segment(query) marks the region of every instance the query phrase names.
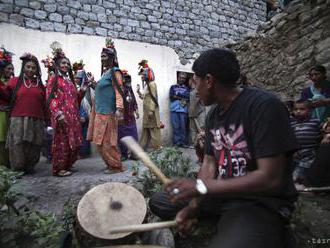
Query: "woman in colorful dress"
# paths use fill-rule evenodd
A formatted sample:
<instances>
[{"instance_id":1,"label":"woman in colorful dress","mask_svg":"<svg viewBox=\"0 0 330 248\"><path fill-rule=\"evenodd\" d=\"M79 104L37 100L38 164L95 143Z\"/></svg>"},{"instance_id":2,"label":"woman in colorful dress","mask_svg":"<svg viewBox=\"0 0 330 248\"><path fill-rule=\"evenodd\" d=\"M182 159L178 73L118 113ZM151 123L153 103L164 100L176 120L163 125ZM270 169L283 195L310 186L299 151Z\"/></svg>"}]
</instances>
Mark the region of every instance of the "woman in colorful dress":
<instances>
[{"instance_id":1,"label":"woman in colorful dress","mask_svg":"<svg viewBox=\"0 0 330 248\"><path fill-rule=\"evenodd\" d=\"M118 147L117 139L118 135L118 120L123 119L123 98L119 91L122 91L122 75L118 67L117 53L114 47L113 41L110 39L106 39L106 47L102 49L101 57L102 71L102 77L97 83L93 82L96 86L95 91L95 105L91 114L87 138L96 144L99 152L108 168L104 171L107 175L124 171L126 168L122 165L120 153Z\"/></svg>"},{"instance_id":2,"label":"woman in colorful dress","mask_svg":"<svg viewBox=\"0 0 330 248\"><path fill-rule=\"evenodd\" d=\"M89 118L91 111L92 105L92 101L94 98L94 90L90 87L89 86L86 90L85 95L81 102L79 110L80 117L80 121L82 132L83 142L79 149L79 158L85 158L91 155L91 148L90 141L85 138L87 138L87 134L89 122ZM88 80L87 74L85 70L84 69L84 65L82 60L78 61L80 62L75 62L73 65L74 76L75 82L78 87L82 87Z\"/></svg>"},{"instance_id":3,"label":"woman in colorful dress","mask_svg":"<svg viewBox=\"0 0 330 248\"><path fill-rule=\"evenodd\" d=\"M46 105L49 109L52 128L54 129L54 134L52 146L52 153L53 175L63 177L72 175L71 169L74 163L77 159L79 147L82 142L82 138L80 122L79 109L80 102L84 94L84 90L83 86L78 93L74 80L70 62L63 52L61 48L56 48L54 52L54 68L55 73L49 80L46 87L47 99Z\"/></svg>"},{"instance_id":4,"label":"woman in colorful dress","mask_svg":"<svg viewBox=\"0 0 330 248\"><path fill-rule=\"evenodd\" d=\"M140 68L139 75L141 76L143 91L143 93L140 92L140 87L138 84L137 92L139 96L143 101L143 110L142 131L140 143L143 148L148 148L150 142L152 148L156 150L162 148L161 143L161 134L160 129L162 125L160 119L158 99L157 86L155 82L155 76L153 70L149 66L147 60L142 60L139 64Z\"/></svg>"},{"instance_id":5,"label":"woman in colorful dress","mask_svg":"<svg viewBox=\"0 0 330 248\"><path fill-rule=\"evenodd\" d=\"M9 162L9 156L8 151L5 147L6 140L8 128L9 112L10 108L9 103L6 99L2 98L0 98L0 165L3 165L7 167L10 167ZM12 62L12 53L11 53L3 48L0 48L0 87L3 86L7 85L7 83L13 75L14 69Z\"/></svg>"},{"instance_id":6,"label":"woman in colorful dress","mask_svg":"<svg viewBox=\"0 0 330 248\"><path fill-rule=\"evenodd\" d=\"M118 126L118 142L121 153L122 161L130 158L134 158L129 152L126 146L121 143L120 139L126 136L132 136L138 143L138 134L137 130L136 121L139 117L138 108L137 102L131 85L131 77L126 70L122 70L124 80L123 93L125 97L124 111L124 115L123 120L119 121Z\"/></svg>"},{"instance_id":7,"label":"woman in colorful dress","mask_svg":"<svg viewBox=\"0 0 330 248\"><path fill-rule=\"evenodd\" d=\"M7 85L0 87L0 97L9 100L11 107L10 124L7 139L7 146L9 149L10 164L12 169L18 171L22 171L26 173L33 173L34 167L39 162L41 148L43 141L44 124L45 114L45 90L41 80L41 70L37 58L31 54L27 53L20 57L22 61L22 67L19 77L15 77L11 78Z\"/></svg>"}]
</instances>

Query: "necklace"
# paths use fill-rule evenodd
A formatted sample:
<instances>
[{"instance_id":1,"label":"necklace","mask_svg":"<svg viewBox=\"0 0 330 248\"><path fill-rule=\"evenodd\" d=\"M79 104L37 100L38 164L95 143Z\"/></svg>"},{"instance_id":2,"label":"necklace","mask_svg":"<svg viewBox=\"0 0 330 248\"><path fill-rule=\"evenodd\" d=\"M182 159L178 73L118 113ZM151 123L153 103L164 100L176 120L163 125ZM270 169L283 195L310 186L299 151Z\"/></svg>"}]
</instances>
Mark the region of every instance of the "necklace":
<instances>
[{"instance_id":1,"label":"necklace","mask_svg":"<svg viewBox=\"0 0 330 248\"><path fill-rule=\"evenodd\" d=\"M30 80L30 84L28 86L25 79L25 77L23 77L23 82L25 87L28 88L34 87L34 88L38 87L39 83L39 79L37 77L36 84L34 84L33 85L32 80Z\"/></svg>"}]
</instances>

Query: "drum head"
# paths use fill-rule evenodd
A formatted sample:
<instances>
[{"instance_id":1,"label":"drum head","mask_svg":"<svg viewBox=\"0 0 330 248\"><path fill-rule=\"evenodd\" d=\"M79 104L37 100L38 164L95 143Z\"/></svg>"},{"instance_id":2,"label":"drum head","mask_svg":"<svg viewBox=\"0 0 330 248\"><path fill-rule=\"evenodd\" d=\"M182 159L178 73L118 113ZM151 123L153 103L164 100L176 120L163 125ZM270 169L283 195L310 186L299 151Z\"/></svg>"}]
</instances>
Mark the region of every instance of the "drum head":
<instances>
[{"instance_id":1,"label":"drum head","mask_svg":"<svg viewBox=\"0 0 330 248\"><path fill-rule=\"evenodd\" d=\"M78 204L77 214L79 222L85 231L94 236L103 239L116 239L124 237L131 233L110 234L109 230L114 227L126 225L130 225L141 224L145 217L147 209L146 203L142 194L133 187L122 183L104 183L106 184L99 185L93 188L85 194Z\"/></svg>"}]
</instances>

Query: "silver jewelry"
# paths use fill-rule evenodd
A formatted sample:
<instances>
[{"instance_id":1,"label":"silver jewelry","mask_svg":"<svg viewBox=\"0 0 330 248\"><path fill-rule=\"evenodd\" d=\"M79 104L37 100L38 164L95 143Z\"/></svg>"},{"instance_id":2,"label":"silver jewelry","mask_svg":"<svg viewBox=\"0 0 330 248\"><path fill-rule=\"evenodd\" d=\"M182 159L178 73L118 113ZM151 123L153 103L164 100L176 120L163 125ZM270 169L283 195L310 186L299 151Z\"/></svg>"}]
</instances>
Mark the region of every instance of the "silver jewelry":
<instances>
[{"instance_id":1,"label":"silver jewelry","mask_svg":"<svg viewBox=\"0 0 330 248\"><path fill-rule=\"evenodd\" d=\"M25 87L28 88L34 87L34 88L38 87L39 83L39 79L37 77L36 83L34 86L32 80L30 80L30 84L28 86L26 83L25 76L23 76L23 82Z\"/></svg>"},{"instance_id":2,"label":"silver jewelry","mask_svg":"<svg viewBox=\"0 0 330 248\"><path fill-rule=\"evenodd\" d=\"M181 191L177 188L174 188L172 192L173 194L178 195L180 192Z\"/></svg>"}]
</instances>

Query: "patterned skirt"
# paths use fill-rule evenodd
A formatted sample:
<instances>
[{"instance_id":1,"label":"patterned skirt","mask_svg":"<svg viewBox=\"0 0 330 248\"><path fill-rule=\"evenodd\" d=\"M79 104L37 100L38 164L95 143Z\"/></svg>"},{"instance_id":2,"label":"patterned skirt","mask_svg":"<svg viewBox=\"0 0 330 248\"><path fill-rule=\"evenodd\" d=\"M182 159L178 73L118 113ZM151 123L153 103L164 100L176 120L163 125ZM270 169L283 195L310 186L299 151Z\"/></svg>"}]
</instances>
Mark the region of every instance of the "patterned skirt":
<instances>
[{"instance_id":1,"label":"patterned skirt","mask_svg":"<svg viewBox=\"0 0 330 248\"><path fill-rule=\"evenodd\" d=\"M8 112L1 112L0 110L0 142L5 142L6 140L8 128Z\"/></svg>"},{"instance_id":2,"label":"patterned skirt","mask_svg":"<svg viewBox=\"0 0 330 248\"><path fill-rule=\"evenodd\" d=\"M98 145L104 145L117 146L118 128L118 122L116 118L115 114L101 114L97 113L96 114L94 110L91 111L89 125L87 135L87 140L89 140L95 144Z\"/></svg>"},{"instance_id":3,"label":"patterned skirt","mask_svg":"<svg viewBox=\"0 0 330 248\"><path fill-rule=\"evenodd\" d=\"M7 141L7 146L9 146L9 144L16 145L20 144L24 142L32 143L32 144L40 146L43 144L44 134L44 126L45 128L44 120L32 117L11 117L10 120L10 124L8 132Z\"/></svg>"}]
</instances>

